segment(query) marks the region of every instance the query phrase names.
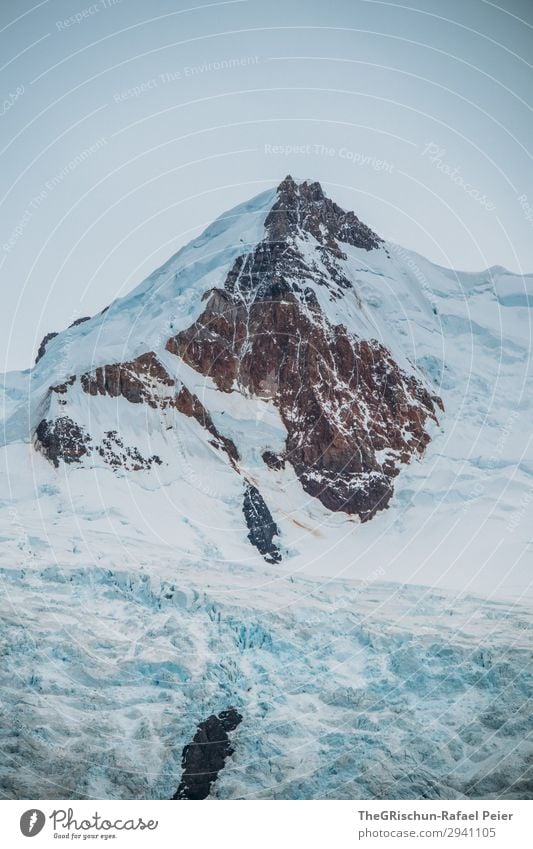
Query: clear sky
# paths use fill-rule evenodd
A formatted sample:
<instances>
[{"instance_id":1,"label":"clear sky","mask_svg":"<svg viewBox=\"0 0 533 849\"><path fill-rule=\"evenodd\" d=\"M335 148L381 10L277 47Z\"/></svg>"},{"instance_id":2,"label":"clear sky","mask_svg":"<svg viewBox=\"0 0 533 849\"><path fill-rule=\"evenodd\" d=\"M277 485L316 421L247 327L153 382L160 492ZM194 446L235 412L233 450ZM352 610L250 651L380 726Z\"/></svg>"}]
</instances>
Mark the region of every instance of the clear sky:
<instances>
[{"instance_id":1,"label":"clear sky","mask_svg":"<svg viewBox=\"0 0 533 849\"><path fill-rule=\"evenodd\" d=\"M533 1L507 0L500 4L478 0L392 0L232 0L225 2L110 0L1 0L0 13L2 104L0 111L1 192L0 261L2 288L0 369L29 367L41 337L101 308L118 295L128 291L221 212L279 182L287 174L320 180L328 193L382 235L447 266L475 271L498 264L517 272L533 272L532 104L533 100Z\"/></svg>"}]
</instances>

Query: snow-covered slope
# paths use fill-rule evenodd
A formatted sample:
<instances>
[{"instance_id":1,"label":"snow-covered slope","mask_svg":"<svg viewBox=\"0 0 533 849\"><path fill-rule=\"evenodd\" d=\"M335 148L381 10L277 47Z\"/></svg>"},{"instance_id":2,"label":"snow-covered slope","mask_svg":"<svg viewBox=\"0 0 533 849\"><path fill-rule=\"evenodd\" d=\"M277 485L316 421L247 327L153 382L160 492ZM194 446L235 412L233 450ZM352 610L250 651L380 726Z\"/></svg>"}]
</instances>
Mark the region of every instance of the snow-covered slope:
<instances>
[{"instance_id":1,"label":"snow-covered slope","mask_svg":"<svg viewBox=\"0 0 533 849\"><path fill-rule=\"evenodd\" d=\"M17 715L15 734L5 738L11 759L0 771L7 796L171 796L179 783L181 750L207 715L234 706L243 714L233 765L222 773L213 792L221 796L447 796L527 795L530 724L524 706L533 691L525 641L530 633L532 476L530 347L533 279L495 268L473 275L441 268L375 234L325 197L319 185L287 181L224 215L130 294L48 340L34 369L4 375L0 457L0 567L4 588L5 716Z\"/></svg>"},{"instance_id":2,"label":"snow-covered slope","mask_svg":"<svg viewBox=\"0 0 533 849\"><path fill-rule=\"evenodd\" d=\"M56 335L46 346L46 352L33 369L23 373L9 373L4 376L3 425L3 441L15 441L28 438L28 420L31 426L37 424L42 396L50 384L62 382L72 374L80 374L105 363L126 361L155 347L162 347L172 332L187 326L200 310L201 298L204 292L224 279L236 257L263 237L265 218L275 198L275 189L264 193L224 214L205 230L200 237L183 248L128 295L113 302L103 312Z\"/></svg>"}]
</instances>

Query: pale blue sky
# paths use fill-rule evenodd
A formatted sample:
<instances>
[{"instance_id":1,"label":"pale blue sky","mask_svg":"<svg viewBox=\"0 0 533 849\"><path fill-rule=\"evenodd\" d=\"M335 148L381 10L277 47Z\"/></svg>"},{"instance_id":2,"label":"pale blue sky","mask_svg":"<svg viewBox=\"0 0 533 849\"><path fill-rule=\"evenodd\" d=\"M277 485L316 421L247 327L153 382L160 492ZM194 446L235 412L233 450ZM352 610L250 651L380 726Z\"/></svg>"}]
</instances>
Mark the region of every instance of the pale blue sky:
<instances>
[{"instance_id":1,"label":"pale blue sky","mask_svg":"<svg viewBox=\"0 0 533 849\"><path fill-rule=\"evenodd\" d=\"M222 211L278 182L288 173L320 180L328 193L381 234L450 267L477 270L496 264L524 272L533 271L532 107L533 103L533 2L510 0L500 5L479 0L417 0L411 3L335 0L328 3L301 0L243 1L220 3L123 0L22 2L3 0L0 11L2 101L1 128L2 183L0 253L2 292L0 367L28 368L42 336L102 307L137 283Z\"/></svg>"}]
</instances>

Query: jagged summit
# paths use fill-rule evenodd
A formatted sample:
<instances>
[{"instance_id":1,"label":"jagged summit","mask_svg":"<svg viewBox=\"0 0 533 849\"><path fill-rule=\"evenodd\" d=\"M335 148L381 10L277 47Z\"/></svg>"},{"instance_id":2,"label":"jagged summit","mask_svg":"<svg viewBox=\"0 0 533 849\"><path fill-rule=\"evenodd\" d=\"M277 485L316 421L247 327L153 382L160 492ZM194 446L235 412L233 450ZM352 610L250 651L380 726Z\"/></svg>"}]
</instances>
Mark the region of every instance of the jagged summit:
<instances>
[{"instance_id":1,"label":"jagged summit","mask_svg":"<svg viewBox=\"0 0 533 849\"><path fill-rule=\"evenodd\" d=\"M319 182L295 181L289 174L280 184L264 221L264 236L250 251L240 253L226 279L225 290L248 301L260 299L266 300L290 293L312 306L316 306L316 297L310 285L302 286L303 282L315 284L326 289L331 298L339 298L342 292L351 288L351 282L344 263L347 259L346 249L348 245L367 251L379 248L383 243L382 239L358 219L352 211L347 212L326 196Z\"/></svg>"},{"instance_id":2,"label":"jagged summit","mask_svg":"<svg viewBox=\"0 0 533 849\"><path fill-rule=\"evenodd\" d=\"M64 331L47 333L37 351L36 360L47 371L51 360L65 362L81 354L74 362L75 369L85 370L90 363L100 363L101 328L118 320L125 328L116 333L113 358L116 362L143 354L151 344L152 337L166 332L164 316L173 315L173 330L179 322L185 323L188 314L196 312L203 296L214 286L219 286L229 272L226 288L230 288L232 273L238 278L241 290L253 291L259 296L292 277L295 283L310 276L328 289L334 297L351 286L337 260L346 260L346 247L350 245L368 252L380 248L385 242L350 211L346 211L326 196L319 181L296 181L288 174L276 189L267 190L222 214L197 237L183 247L130 292L114 301L96 316L79 319ZM86 345L71 344L86 338ZM128 332L135 326L135 333Z\"/></svg>"},{"instance_id":3,"label":"jagged summit","mask_svg":"<svg viewBox=\"0 0 533 849\"><path fill-rule=\"evenodd\" d=\"M298 183L288 174L277 188L276 201L265 221L268 239L272 242L281 242L308 232L321 244L327 247L340 257L344 255L339 244L343 242L366 250L377 248L383 243L382 239L358 219L353 211L347 212L326 196L320 183L304 181Z\"/></svg>"}]
</instances>

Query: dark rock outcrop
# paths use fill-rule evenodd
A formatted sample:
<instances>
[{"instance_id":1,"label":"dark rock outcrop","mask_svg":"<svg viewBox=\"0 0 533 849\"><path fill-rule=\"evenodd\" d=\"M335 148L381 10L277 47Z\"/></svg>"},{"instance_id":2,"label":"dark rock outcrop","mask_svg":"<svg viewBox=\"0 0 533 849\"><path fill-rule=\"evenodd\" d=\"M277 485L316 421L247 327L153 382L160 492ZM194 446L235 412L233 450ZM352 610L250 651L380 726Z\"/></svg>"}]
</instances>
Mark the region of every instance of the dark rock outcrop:
<instances>
[{"instance_id":1,"label":"dark rock outcrop","mask_svg":"<svg viewBox=\"0 0 533 849\"><path fill-rule=\"evenodd\" d=\"M90 437L79 425L67 416L63 416L50 421L43 419L37 427L35 435L37 445L54 466L58 467L60 459L69 464L79 462L81 458L89 453Z\"/></svg>"},{"instance_id":2,"label":"dark rock outcrop","mask_svg":"<svg viewBox=\"0 0 533 849\"><path fill-rule=\"evenodd\" d=\"M50 391L54 393L63 395L68 392L68 387L73 385L76 381L76 375L72 375L63 382L64 383L53 385L55 386L50 387Z\"/></svg>"},{"instance_id":3,"label":"dark rock outcrop","mask_svg":"<svg viewBox=\"0 0 533 849\"><path fill-rule=\"evenodd\" d=\"M279 535L279 531L265 502L257 488L250 484L246 484L243 501L243 511L247 525L249 529L248 539L258 550L268 563L279 563L282 558L278 546L273 542L274 537Z\"/></svg>"},{"instance_id":4,"label":"dark rock outcrop","mask_svg":"<svg viewBox=\"0 0 533 849\"><path fill-rule=\"evenodd\" d=\"M59 334L56 332L48 332L43 338L39 346L36 357L35 361L35 365L41 360L45 353L47 344L54 338Z\"/></svg>"},{"instance_id":5,"label":"dark rock outcrop","mask_svg":"<svg viewBox=\"0 0 533 849\"><path fill-rule=\"evenodd\" d=\"M182 765L183 771L181 781L177 791L173 797L174 800L198 800L208 798L212 785L225 765L226 759L232 755L234 751L230 743L229 734L236 729L242 720L242 716L233 707L216 715L212 715L199 724L192 742L183 748Z\"/></svg>"},{"instance_id":6,"label":"dark rock outcrop","mask_svg":"<svg viewBox=\"0 0 533 849\"><path fill-rule=\"evenodd\" d=\"M73 321L69 326L69 328L72 328L78 326L83 323L90 320L91 316L83 316Z\"/></svg>"},{"instance_id":7,"label":"dark rock outcrop","mask_svg":"<svg viewBox=\"0 0 533 849\"><path fill-rule=\"evenodd\" d=\"M116 430L112 430L105 433L103 440L98 446L97 450L102 459L106 461L110 466L116 469L120 467L127 470L134 471L146 470L156 465L161 465L162 462L159 456L155 454L145 458L135 446L126 446Z\"/></svg>"},{"instance_id":8,"label":"dark rock outcrop","mask_svg":"<svg viewBox=\"0 0 533 849\"><path fill-rule=\"evenodd\" d=\"M285 468L285 463L284 459L275 453L271 451L267 450L262 454L262 458L265 464L272 470L279 471Z\"/></svg>"},{"instance_id":9,"label":"dark rock outcrop","mask_svg":"<svg viewBox=\"0 0 533 849\"><path fill-rule=\"evenodd\" d=\"M44 355L46 351L46 347L49 342L58 335L58 332L50 332L44 336L39 346L35 361L35 366ZM75 327L89 320L90 320L91 316L85 316L77 319L70 324L68 329Z\"/></svg>"}]
</instances>

